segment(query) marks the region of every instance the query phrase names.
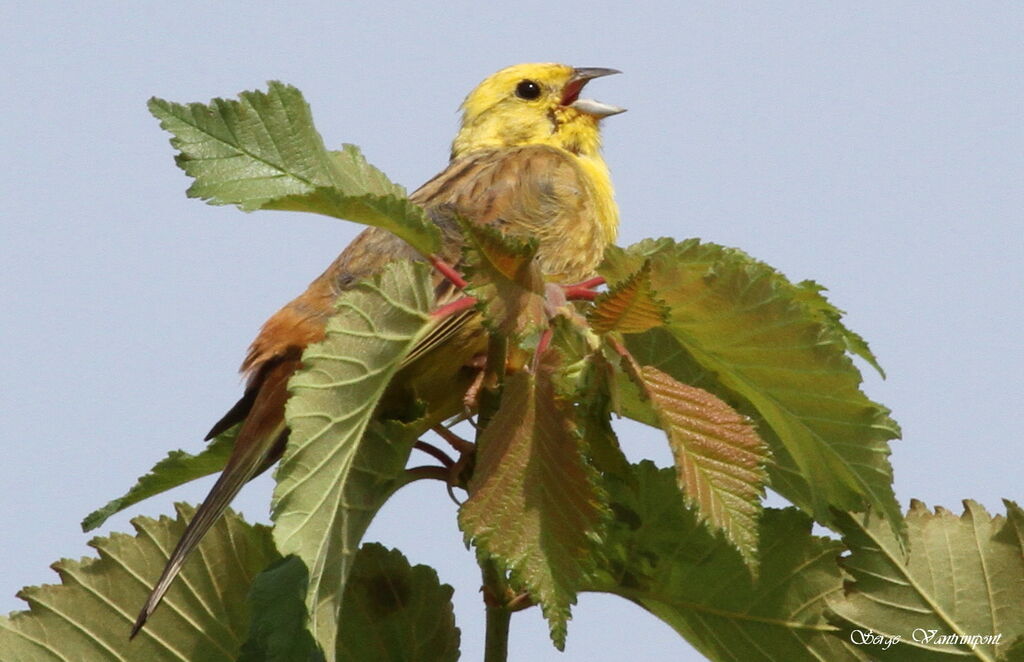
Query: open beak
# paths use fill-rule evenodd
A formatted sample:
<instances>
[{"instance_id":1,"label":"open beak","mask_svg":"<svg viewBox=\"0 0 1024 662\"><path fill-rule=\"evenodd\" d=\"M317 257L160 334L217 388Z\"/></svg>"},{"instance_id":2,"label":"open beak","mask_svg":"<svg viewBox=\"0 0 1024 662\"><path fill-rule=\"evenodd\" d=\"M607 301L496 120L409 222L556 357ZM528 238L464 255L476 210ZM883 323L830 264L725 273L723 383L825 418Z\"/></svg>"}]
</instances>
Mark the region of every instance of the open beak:
<instances>
[{"instance_id":1,"label":"open beak","mask_svg":"<svg viewBox=\"0 0 1024 662\"><path fill-rule=\"evenodd\" d=\"M563 106L567 106L598 118L602 118L624 112L627 109L585 98L580 99L579 95L586 83L595 78L621 73L619 70L607 68L583 67L585 68L575 68L573 75L565 85L561 102Z\"/></svg>"}]
</instances>

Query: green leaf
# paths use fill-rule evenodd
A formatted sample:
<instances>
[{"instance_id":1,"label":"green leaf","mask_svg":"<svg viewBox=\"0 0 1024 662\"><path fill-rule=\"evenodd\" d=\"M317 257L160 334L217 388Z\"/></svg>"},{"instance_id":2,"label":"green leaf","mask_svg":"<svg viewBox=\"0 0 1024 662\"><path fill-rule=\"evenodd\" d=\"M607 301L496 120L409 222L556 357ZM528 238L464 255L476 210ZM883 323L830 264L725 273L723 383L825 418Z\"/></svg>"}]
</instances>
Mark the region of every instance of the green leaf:
<instances>
[{"instance_id":1,"label":"green leaf","mask_svg":"<svg viewBox=\"0 0 1024 662\"><path fill-rule=\"evenodd\" d=\"M990 661L1007 654L1016 639L1024 634L1024 556L1022 514L1017 504L1007 501L1008 518L991 516L975 501L964 501L965 511L961 518L940 507L930 513L924 504L914 500L906 517L910 554L906 558L887 525L871 515L842 517L842 532L851 552L842 565L854 580L844 596L831 596L830 603L846 630L877 633L885 637L900 637L900 643L885 650L871 645L869 653L879 659L907 661L971 658Z\"/></svg>"},{"instance_id":2,"label":"green leaf","mask_svg":"<svg viewBox=\"0 0 1024 662\"><path fill-rule=\"evenodd\" d=\"M831 304L822 294L827 288L811 280L806 280L796 284L798 297L805 306L817 312L821 322L829 326L841 336L845 342L847 351L863 359L876 370L881 377L885 378L885 373L866 341L862 337L845 326L842 322L843 311Z\"/></svg>"},{"instance_id":3,"label":"green leaf","mask_svg":"<svg viewBox=\"0 0 1024 662\"><path fill-rule=\"evenodd\" d=\"M179 450L170 451L167 457L161 460L145 475L141 477L123 496L113 500L86 516L81 523L83 531L88 532L100 526L111 516L145 499L169 490L191 481L217 472L223 469L231 452L237 432L237 426L214 438L203 451L195 455Z\"/></svg>"},{"instance_id":4,"label":"green leaf","mask_svg":"<svg viewBox=\"0 0 1024 662\"><path fill-rule=\"evenodd\" d=\"M572 406L556 394L551 379L553 352L548 351L536 376L525 368L511 375L504 384L499 408L479 439L474 473L469 485L470 498L460 507L459 524L468 542L474 543L482 556L491 558L510 573L512 584L525 588L547 617L556 648L563 649L571 604L575 603L576 588L590 559L591 546L605 515L603 496L595 484L593 472L584 461L580 439L572 420Z\"/></svg>"},{"instance_id":5,"label":"green leaf","mask_svg":"<svg viewBox=\"0 0 1024 662\"><path fill-rule=\"evenodd\" d=\"M458 659L460 635L455 625L451 586L439 584L436 572L427 566L411 566L400 552L373 543L362 546L356 555L345 590L336 655L338 660L388 662L444 662ZM254 582L249 601L253 617L251 633L238 662L318 662L324 659L306 628L305 594L308 581L306 566L294 555L267 569Z\"/></svg>"},{"instance_id":6,"label":"green leaf","mask_svg":"<svg viewBox=\"0 0 1024 662\"><path fill-rule=\"evenodd\" d=\"M738 411L754 421L759 434L767 443L772 453L772 460L767 465L771 488L808 512L812 512L813 497L810 485L786 450L780 439L749 402L737 396L719 382L716 375L700 366L680 345L666 329L653 329L645 333L624 336L625 343L633 356L640 364L656 366L680 381L713 393ZM660 424L652 408L642 398L640 392L624 372L620 371L615 374L616 411L622 415L660 429Z\"/></svg>"},{"instance_id":7,"label":"green leaf","mask_svg":"<svg viewBox=\"0 0 1024 662\"><path fill-rule=\"evenodd\" d=\"M427 565L412 566L398 550L389 550L378 544L367 544L360 549L350 575L341 616L342 630L338 642L337 659L355 662L366 660L385 662L453 662L459 658L460 631L455 625L451 586L440 583L436 572Z\"/></svg>"},{"instance_id":8,"label":"green leaf","mask_svg":"<svg viewBox=\"0 0 1024 662\"><path fill-rule=\"evenodd\" d=\"M812 520L795 509L765 511L760 522L760 579L754 581L736 549L703 526L694 513L683 505L672 469L659 469L646 460L633 468L631 477L609 478L607 484L614 515L599 562L600 570L593 574L585 589L616 594L635 602L666 622L709 659L750 662L866 660L826 619L828 597L842 594L842 581L835 561L842 549L840 542L811 535Z\"/></svg>"},{"instance_id":9,"label":"green leaf","mask_svg":"<svg viewBox=\"0 0 1024 662\"><path fill-rule=\"evenodd\" d=\"M314 126L309 106L296 88L272 81L266 93L254 91L240 93L238 100L214 99L208 104L193 103L185 105L152 98L148 109L173 136L170 144L180 152L175 161L194 181L187 194L215 204L236 204L241 210L272 209L309 211L381 227L396 234L426 256L440 247L440 235L436 227L427 222L422 210L407 201L405 191L366 162L357 148L347 144L341 152L328 152Z\"/></svg>"},{"instance_id":10,"label":"green leaf","mask_svg":"<svg viewBox=\"0 0 1024 662\"><path fill-rule=\"evenodd\" d=\"M192 662L234 661L247 630L249 614L245 596L252 578L277 557L268 527L247 524L230 510L214 525L171 588L160 607L134 641L128 638L134 618L167 560L168 555L194 513L194 509L179 503L177 520L140 518L132 520L137 535L118 534L89 541L99 554L99 559L63 560L53 565L63 583L23 589L18 596L27 601L31 610L0 617L0 651L5 662L144 660L155 662L188 660Z\"/></svg>"},{"instance_id":11,"label":"green leaf","mask_svg":"<svg viewBox=\"0 0 1024 662\"><path fill-rule=\"evenodd\" d=\"M674 457L679 485L688 504L697 508L698 515L713 527L723 532L731 543L735 545L752 571L757 573L758 520L767 477L765 468L769 450L747 419L709 392L679 382L652 366L639 367L628 356L623 363L653 409L660 427L666 432Z\"/></svg>"},{"instance_id":12,"label":"green leaf","mask_svg":"<svg viewBox=\"0 0 1024 662\"><path fill-rule=\"evenodd\" d=\"M823 313L820 305L806 306L807 290L791 284L781 274L741 252L692 240L680 243L664 240L642 242L627 250L609 249L601 271L611 283L628 277L649 259L653 289L672 311L667 326L624 337L627 347L639 361L664 371L677 380L710 391L755 421L775 460L769 467L772 488L825 523L831 522L831 509L860 510L873 506L899 530L902 515L893 493L888 441L900 435L886 408L868 399L860 390L861 375L846 353L847 339Z\"/></svg>"},{"instance_id":13,"label":"green leaf","mask_svg":"<svg viewBox=\"0 0 1024 662\"><path fill-rule=\"evenodd\" d=\"M294 554L303 560L310 572L306 603L311 615L311 630L330 660L334 651L344 586L361 537L378 509L404 481L403 469L414 441L428 424L391 421L371 424L375 410L404 357L435 324L429 314L435 300L426 264L396 261L370 280L361 282L338 298L338 311L328 322L325 341L309 346L303 354L303 368L290 381L291 396L286 407L286 421L292 433L277 473L272 508L275 541L282 554Z\"/></svg>"},{"instance_id":14,"label":"green leaf","mask_svg":"<svg viewBox=\"0 0 1024 662\"><path fill-rule=\"evenodd\" d=\"M308 615L305 604L305 599L308 583L308 572L303 562L295 556L289 556L271 565L254 579L248 600L252 616L248 638L242 648L238 662L322 662L323 656L307 627Z\"/></svg>"},{"instance_id":15,"label":"green leaf","mask_svg":"<svg viewBox=\"0 0 1024 662\"><path fill-rule=\"evenodd\" d=\"M600 473L610 473L620 476L629 475L631 471L629 463L621 449L618 438L611 424L611 414L614 408L612 390L616 371L601 353L595 352L587 357L582 367L578 382L578 389L573 398L577 405L578 424L591 462Z\"/></svg>"}]
</instances>

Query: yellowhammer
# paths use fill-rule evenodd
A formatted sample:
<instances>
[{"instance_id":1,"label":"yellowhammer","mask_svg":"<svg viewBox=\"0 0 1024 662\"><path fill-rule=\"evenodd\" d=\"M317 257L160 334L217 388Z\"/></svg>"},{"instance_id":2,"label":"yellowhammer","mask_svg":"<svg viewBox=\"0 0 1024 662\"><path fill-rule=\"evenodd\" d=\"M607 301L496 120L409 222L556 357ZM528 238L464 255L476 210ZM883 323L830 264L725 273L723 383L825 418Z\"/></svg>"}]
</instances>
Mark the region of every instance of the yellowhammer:
<instances>
[{"instance_id":1,"label":"yellowhammer","mask_svg":"<svg viewBox=\"0 0 1024 662\"><path fill-rule=\"evenodd\" d=\"M617 233L618 215L608 169L600 153L599 120L624 110L578 96L588 80L619 72L602 68L578 68L557 64L521 64L501 70L484 80L464 101L461 126L452 146L449 166L410 196L442 230L448 245L447 255L457 255L458 237L454 216L494 227L507 234L534 238L539 242L537 259L548 280L567 284L589 278ZM241 368L248 378L245 394L211 430L209 439L241 422L233 450L224 470L185 531L136 622L132 635L136 634L159 603L187 557L245 483L280 459L288 434L284 418L288 381L299 366L305 346L324 339L326 322L339 294L394 259L422 259L406 243L385 231L371 227L360 234L304 292L268 319L252 344ZM469 359L478 349L444 353L446 361ZM455 336L447 341L468 344L463 337Z\"/></svg>"}]
</instances>

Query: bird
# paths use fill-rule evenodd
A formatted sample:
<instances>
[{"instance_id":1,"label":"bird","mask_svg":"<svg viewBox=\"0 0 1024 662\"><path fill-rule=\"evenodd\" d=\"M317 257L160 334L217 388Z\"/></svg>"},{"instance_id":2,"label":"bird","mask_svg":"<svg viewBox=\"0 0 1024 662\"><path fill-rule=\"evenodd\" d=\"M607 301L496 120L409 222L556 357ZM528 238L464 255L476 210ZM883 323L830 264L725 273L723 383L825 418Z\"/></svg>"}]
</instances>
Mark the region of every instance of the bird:
<instances>
[{"instance_id":1,"label":"bird","mask_svg":"<svg viewBox=\"0 0 1024 662\"><path fill-rule=\"evenodd\" d=\"M579 96L585 85L596 78L622 72L610 68L576 67L554 63L528 63L507 67L485 78L462 102L460 127L452 143L448 166L409 196L443 232L446 259L459 259L458 218L494 228L509 237L530 238L537 242L536 260L548 282L570 284L592 277L606 247L615 241L619 219L610 173L601 153L600 121L626 109ZM304 348L323 339L338 296L396 259L424 259L402 240L381 228L370 227L361 232L305 291L268 318L250 346L239 371L247 378L243 396L210 430L207 441L239 425L232 451L220 476L192 518L135 621L130 637L136 636L156 609L190 554L245 483L274 464L282 455L288 435L285 419L288 380L300 367ZM473 348L446 353L445 360L469 360ZM454 336L444 342L465 344L465 338Z\"/></svg>"}]
</instances>

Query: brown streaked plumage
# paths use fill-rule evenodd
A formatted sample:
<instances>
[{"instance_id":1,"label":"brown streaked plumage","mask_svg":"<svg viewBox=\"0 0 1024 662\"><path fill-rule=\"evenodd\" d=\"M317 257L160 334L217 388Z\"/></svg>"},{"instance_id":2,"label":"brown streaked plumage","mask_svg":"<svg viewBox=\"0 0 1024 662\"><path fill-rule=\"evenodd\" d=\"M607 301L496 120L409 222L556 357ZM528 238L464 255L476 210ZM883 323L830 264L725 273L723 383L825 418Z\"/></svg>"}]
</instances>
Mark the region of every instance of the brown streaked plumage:
<instances>
[{"instance_id":1,"label":"brown streaked plumage","mask_svg":"<svg viewBox=\"0 0 1024 662\"><path fill-rule=\"evenodd\" d=\"M410 196L441 229L445 240L441 257L453 263L460 257L455 215L500 229L507 234L533 237L539 241L538 260L548 279L566 284L590 277L615 233L617 215L606 168L599 152L598 119L623 110L577 97L586 80L617 71L543 64L513 66L486 79L463 103L464 117L449 166ZM394 259L422 259L407 243L379 228L366 228L306 290L267 320L250 347L241 368L248 381L244 395L209 432L207 440L241 423L231 457L176 547L133 627L132 636L138 633L160 601L190 553L245 483L272 465L282 454L288 433L284 419L288 380L300 366L304 347L322 339L337 296ZM462 346L444 350L445 360L457 368L479 351L465 334L445 338L444 342ZM537 97L522 94L526 82L542 90Z\"/></svg>"}]
</instances>

